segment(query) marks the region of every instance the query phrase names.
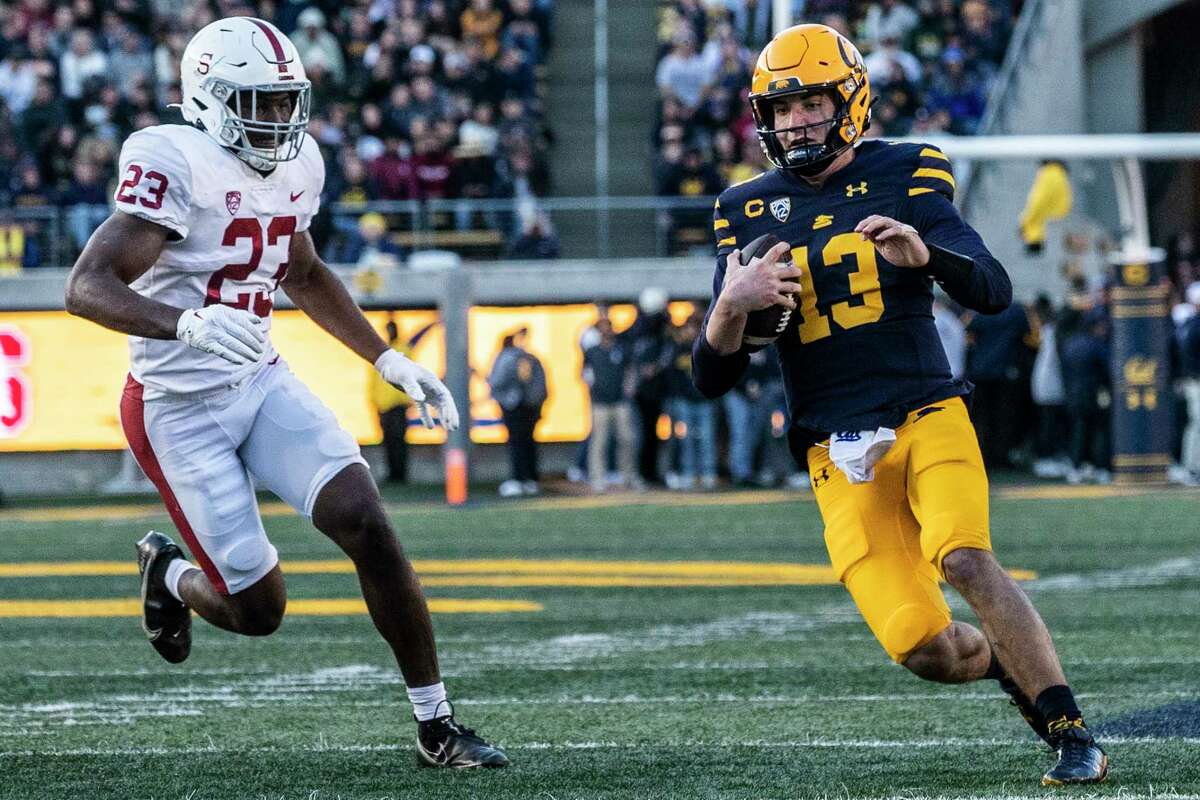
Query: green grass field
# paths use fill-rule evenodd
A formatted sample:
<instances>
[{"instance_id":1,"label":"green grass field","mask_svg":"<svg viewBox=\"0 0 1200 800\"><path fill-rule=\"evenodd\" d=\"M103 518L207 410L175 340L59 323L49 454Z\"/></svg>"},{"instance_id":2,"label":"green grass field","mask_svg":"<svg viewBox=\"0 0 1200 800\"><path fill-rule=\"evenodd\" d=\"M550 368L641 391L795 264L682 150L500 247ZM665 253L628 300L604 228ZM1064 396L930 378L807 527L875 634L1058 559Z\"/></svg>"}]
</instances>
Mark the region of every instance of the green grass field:
<instances>
[{"instance_id":1,"label":"green grass field","mask_svg":"<svg viewBox=\"0 0 1200 800\"><path fill-rule=\"evenodd\" d=\"M1037 780L1050 761L992 682L951 688L922 682L886 660L841 587L827 583L819 514L809 495L642 496L631 506L595 504L578 499L491 502L461 511L392 496L395 523L424 576L431 600L527 600L526 612L435 613L443 670L461 719L507 747L514 764L510 770L453 774L416 768L410 710L390 654L365 616L323 601L358 598L355 577L326 562L339 554L322 536L295 516L273 513L266 525L283 558L295 614L269 639L243 639L197 622L192 658L176 667L158 659L125 604L57 606L48 601L133 599L133 542L151 526L175 534L165 515L152 506L43 507L0 510L0 798L373 798L567 798L1030 797L1055 796L1200 797L1200 492L1041 492L1001 486L992 501L993 539L1003 564L1039 574L1025 585L1048 622L1090 723L1105 735L1113 765L1110 781L1094 791L1044 790ZM118 616L80 616L77 610L109 608ZM53 569L28 562L97 562ZM746 566L673 562L756 562ZM971 618L956 598L955 615Z\"/></svg>"}]
</instances>

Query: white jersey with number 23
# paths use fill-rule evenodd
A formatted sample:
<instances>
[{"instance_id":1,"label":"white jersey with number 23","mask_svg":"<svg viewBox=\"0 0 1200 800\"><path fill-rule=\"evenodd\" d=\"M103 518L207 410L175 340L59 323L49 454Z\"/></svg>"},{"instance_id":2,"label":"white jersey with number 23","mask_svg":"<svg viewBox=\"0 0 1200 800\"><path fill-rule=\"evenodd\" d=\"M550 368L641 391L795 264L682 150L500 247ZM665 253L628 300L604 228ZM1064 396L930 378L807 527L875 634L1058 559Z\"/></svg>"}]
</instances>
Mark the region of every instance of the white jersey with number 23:
<instances>
[{"instance_id":1,"label":"white jersey with number 23","mask_svg":"<svg viewBox=\"0 0 1200 800\"><path fill-rule=\"evenodd\" d=\"M291 237L307 230L318 209L326 171L315 140L306 134L299 155L264 177L195 126L160 124L131 134L122 148L115 200L117 210L157 223L171 231L158 261L130 287L139 294L175 307L197 309L216 304L242 308L261 317L269 332L274 294L286 274ZM130 336L131 374L145 386L146 400L161 395L206 393L237 384L258 370L262 363L239 366L178 341ZM269 344L263 363L275 357Z\"/></svg>"}]
</instances>

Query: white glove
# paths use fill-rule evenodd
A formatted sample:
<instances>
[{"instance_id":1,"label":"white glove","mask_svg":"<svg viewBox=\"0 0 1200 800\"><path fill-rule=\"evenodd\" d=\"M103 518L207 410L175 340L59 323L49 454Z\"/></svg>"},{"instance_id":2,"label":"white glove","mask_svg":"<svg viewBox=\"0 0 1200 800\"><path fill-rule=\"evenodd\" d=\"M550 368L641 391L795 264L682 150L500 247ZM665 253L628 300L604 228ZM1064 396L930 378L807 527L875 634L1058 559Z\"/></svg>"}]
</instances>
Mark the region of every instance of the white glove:
<instances>
[{"instance_id":1,"label":"white glove","mask_svg":"<svg viewBox=\"0 0 1200 800\"><path fill-rule=\"evenodd\" d=\"M177 325L177 338L192 347L218 356L237 365L251 364L260 360L266 350L266 336L261 319L245 310L219 305L214 305L200 309L187 309L180 316Z\"/></svg>"},{"instance_id":2,"label":"white glove","mask_svg":"<svg viewBox=\"0 0 1200 800\"><path fill-rule=\"evenodd\" d=\"M830 439L829 454L836 467L841 470L852 484L871 482L874 476L874 466L890 449L897 439L893 429L882 427L875 430L836 432Z\"/></svg>"},{"instance_id":3,"label":"white glove","mask_svg":"<svg viewBox=\"0 0 1200 800\"><path fill-rule=\"evenodd\" d=\"M459 416L453 397L445 385L431 371L409 359L397 351L389 349L383 352L373 364L385 381L404 391L415 402L425 428L434 428L434 423L427 404L432 403L436 408L443 427L448 431L455 431L459 425Z\"/></svg>"}]
</instances>

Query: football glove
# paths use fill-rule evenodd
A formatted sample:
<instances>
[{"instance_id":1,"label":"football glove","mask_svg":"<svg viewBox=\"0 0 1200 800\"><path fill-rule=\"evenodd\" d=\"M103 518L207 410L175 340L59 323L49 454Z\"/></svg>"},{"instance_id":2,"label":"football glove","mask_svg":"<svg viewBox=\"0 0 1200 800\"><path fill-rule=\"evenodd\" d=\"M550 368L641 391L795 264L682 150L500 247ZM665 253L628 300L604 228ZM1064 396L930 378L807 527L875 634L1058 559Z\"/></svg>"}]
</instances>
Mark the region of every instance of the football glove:
<instances>
[{"instance_id":1,"label":"football glove","mask_svg":"<svg viewBox=\"0 0 1200 800\"><path fill-rule=\"evenodd\" d=\"M431 371L409 359L399 352L390 349L383 352L373 364L385 381L404 391L417 406L421 419L426 428L434 428L434 423L428 407L429 403L435 406L442 425L447 431L457 430L459 423L459 416L453 397L445 385Z\"/></svg>"},{"instance_id":2,"label":"football glove","mask_svg":"<svg viewBox=\"0 0 1200 800\"><path fill-rule=\"evenodd\" d=\"M186 309L178 319L176 335L179 340L199 350L219 356L236 365L243 365L257 362L265 352L267 339L261 319L245 310L219 305L214 305L200 309Z\"/></svg>"}]
</instances>

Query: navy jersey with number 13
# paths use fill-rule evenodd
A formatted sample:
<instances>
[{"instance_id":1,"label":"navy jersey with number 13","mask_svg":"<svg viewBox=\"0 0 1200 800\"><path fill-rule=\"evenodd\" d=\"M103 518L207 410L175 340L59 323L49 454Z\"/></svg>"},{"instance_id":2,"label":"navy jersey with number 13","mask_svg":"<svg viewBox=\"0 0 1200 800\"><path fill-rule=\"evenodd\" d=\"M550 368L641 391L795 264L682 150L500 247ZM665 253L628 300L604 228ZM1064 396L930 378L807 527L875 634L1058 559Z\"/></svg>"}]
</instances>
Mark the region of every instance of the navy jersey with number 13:
<instances>
[{"instance_id":1,"label":"navy jersey with number 13","mask_svg":"<svg viewBox=\"0 0 1200 800\"><path fill-rule=\"evenodd\" d=\"M791 245L792 260L803 270L797 310L776 344L789 404L794 453L836 431L898 426L909 411L945 398L969 394L969 385L953 378L931 314L934 279L962 306L986 313L1002 311L1011 301L1011 284L1002 267L951 204L955 186L948 157L931 145L868 140L857 146L855 158L818 188L778 168L725 190L717 201L714 223L718 254L713 293L714 305L723 285L727 255L768 232ZM891 264L853 228L873 213L913 225L927 246L938 247L967 267L941 272L936 262L924 268L900 268ZM706 345L703 333L696 344L697 385L708 397L724 393L745 368L746 352L722 357Z\"/></svg>"}]
</instances>

